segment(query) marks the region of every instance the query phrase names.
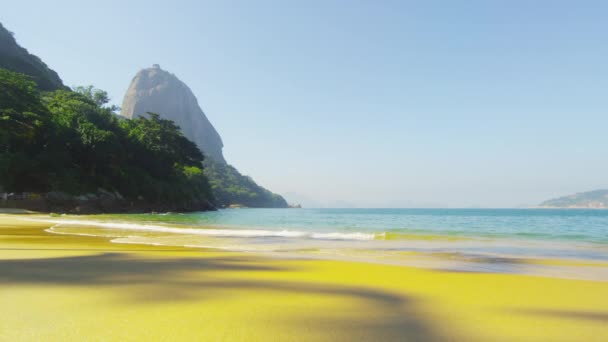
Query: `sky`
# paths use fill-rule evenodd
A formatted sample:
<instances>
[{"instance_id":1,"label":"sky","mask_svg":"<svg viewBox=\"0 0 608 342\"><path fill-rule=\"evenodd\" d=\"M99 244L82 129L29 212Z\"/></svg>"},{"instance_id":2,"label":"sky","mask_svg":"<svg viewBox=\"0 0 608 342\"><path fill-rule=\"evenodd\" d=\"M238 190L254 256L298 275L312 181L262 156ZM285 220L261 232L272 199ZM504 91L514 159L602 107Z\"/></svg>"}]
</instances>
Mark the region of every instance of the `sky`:
<instances>
[{"instance_id":1,"label":"sky","mask_svg":"<svg viewBox=\"0 0 608 342\"><path fill-rule=\"evenodd\" d=\"M15 34L16 40L58 72L67 86L91 84L107 91L118 106L135 72L156 63L187 83L224 141L224 155L229 162L267 188L310 206L399 207L515 207L535 204L556 196L608 187L608 43L608 1L511 0L457 1L264 1L93 1L0 1L0 21Z\"/></svg>"}]
</instances>

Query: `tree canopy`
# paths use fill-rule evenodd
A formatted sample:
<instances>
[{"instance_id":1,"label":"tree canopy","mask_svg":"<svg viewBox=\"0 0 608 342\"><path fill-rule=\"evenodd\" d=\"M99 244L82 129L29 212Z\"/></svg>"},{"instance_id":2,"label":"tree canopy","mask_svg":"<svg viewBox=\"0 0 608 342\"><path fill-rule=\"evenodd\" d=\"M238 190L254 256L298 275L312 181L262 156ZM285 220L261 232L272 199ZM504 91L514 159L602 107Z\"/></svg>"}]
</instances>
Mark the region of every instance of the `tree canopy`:
<instances>
[{"instance_id":1,"label":"tree canopy","mask_svg":"<svg viewBox=\"0 0 608 342\"><path fill-rule=\"evenodd\" d=\"M0 184L6 191L33 192L61 191L73 194L82 194L95 191L100 188L118 192L128 198L143 198L152 202L212 200L211 188L202 170L203 155L196 145L184 137L178 127L171 121L162 119L159 115L153 113L131 120L120 119L112 113L113 107L108 105L107 93L88 87L77 87L76 91L60 90L41 94L33 81L27 76L0 68Z\"/></svg>"},{"instance_id":2,"label":"tree canopy","mask_svg":"<svg viewBox=\"0 0 608 342\"><path fill-rule=\"evenodd\" d=\"M272 192L256 184L251 177L241 175L233 166L217 162L210 158L204 161L204 173L208 178L218 205L223 206L228 206L232 204L237 204L249 207L282 208L287 207L287 203L283 197Z\"/></svg>"}]
</instances>

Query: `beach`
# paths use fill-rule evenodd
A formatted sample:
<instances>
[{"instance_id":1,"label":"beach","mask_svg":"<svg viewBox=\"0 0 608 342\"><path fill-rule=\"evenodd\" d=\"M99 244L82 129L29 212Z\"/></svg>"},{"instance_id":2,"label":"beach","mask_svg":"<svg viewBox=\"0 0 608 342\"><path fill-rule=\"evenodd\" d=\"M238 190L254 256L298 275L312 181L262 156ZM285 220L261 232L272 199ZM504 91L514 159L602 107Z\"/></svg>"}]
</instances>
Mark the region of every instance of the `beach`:
<instances>
[{"instance_id":1,"label":"beach","mask_svg":"<svg viewBox=\"0 0 608 342\"><path fill-rule=\"evenodd\" d=\"M608 282L552 278L527 275L445 271L361 262L268 257L250 253L194 248L111 243L108 237L57 235L45 231L52 224L23 220L24 215L1 214L0 222L0 340L10 341L45 340L169 340L288 341L416 340L569 341L576 340L601 341L608 337Z\"/></svg>"}]
</instances>

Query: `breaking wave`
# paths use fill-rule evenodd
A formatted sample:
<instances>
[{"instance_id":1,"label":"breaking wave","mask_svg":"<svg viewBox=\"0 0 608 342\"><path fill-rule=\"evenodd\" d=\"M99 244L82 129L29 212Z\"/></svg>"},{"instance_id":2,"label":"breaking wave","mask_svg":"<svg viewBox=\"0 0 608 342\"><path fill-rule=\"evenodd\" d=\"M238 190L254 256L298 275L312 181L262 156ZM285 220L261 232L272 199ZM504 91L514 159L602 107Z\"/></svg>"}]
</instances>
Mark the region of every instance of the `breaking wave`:
<instances>
[{"instance_id":1,"label":"breaking wave","mask_svg":"<svg viewBox=\"0 0 608 342\"><path fill-rule=\"evenodd\" d=\"M93 226L108 229L116 229L136 231L157 232L208 236L217 237L250 238L303 238L325 240L373 240L384 235L382 234L355 232L311 232L292 230L270 230L248 229L227 229L205 228L182 228L157 225L111 222L105 222L81 220L37 220L40 221L54 223L58 225L68 225Z\"/></svg>"}]
</instances>

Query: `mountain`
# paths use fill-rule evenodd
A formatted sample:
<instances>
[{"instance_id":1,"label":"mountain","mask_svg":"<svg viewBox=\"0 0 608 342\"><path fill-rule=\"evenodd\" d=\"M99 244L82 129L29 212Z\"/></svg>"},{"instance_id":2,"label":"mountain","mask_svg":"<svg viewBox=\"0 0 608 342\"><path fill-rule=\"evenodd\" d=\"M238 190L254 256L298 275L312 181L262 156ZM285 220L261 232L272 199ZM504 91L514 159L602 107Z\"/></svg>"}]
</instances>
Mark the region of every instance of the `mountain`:
<instances>
[{"instance_id":1,"label":"mountain","mask_svg":"<svg viewBox=\"0 0 608 342\"><path fill-rule=\"evenodd\" d=\"M40 90L47 91L62 89L66 88L57 73L49 68L41 59L34 55L29 53L26 49L18 45L13 35L13 33L9 31L0 23L0 67L12 71L21 73L30 76L38 86Z\"/></svg>"},{"instance_id":2,"label":"mountain","mask_svg":"<svg viewBox=\"0 0 608 342\"><path fill-rule=\"evenodd\" d=\"M217 202L218 206L241 205L249 207L287 207L286 201L279 195L273 193L258 185L249 177L242 175L233 167L227 164L222 152L223 143L221 138L200 107L197 99L188 86L174 75L164 70L155 64L150 68L143 69L135 75L126 93L123 101L121 115L128 118L135 118L139 116L144 116L149 112L159 114L162 118L174 121L181 129L184 135L196 144L206 157L204 164L205 168L204 172L208 179Z\"/></svg>"},{"instance_id":3,"label":"mountain","mask_svg":"<svg viewBox=\"0 0 608 342\"><path fill-rule=\"evenodd\" d=\"M540 204L541 207L552 208L581 208L608 209L608 190L593 190L595 191L584 192L549 200Z\"/></svg>"},{"instance_id":4,"label":"mountain","mask_svg":"<svg viewBox=\"0 0 608 342\"><path fill-rule=\"evenodd\" d=\"M0 68L0 207L10 207L49 212L92 213L118 212L181 211L198 211L215 209L211 187L202 170L203 155L196 145L185 137L172 121L161 119L158 115L130 120L119 119L106 104L107 95L99 91L84 93L66 90L41 93L34 82L27 75Z\"/></svg>"},{"instance_id":5,"label":"mountain","mask_svg":"<svg viewBox=\"0 0 608 342\"><path fill-rule=\"evenodd\" d=\"M12 34L0 24L0 206L48 212L91 213L169 211L198 211L215 209L211 187L202 170L203 155L197 146L185 137L174 123L156 116L127 120L114 114L106 92L90 87L78 87L73 91L64 86L59 76L37 57L18 45Z\"/></svg>"},{"instance_id":6,"label":"mountain","mask_svg":"<svg viewBox=\"0 0 608 342\"><path fill-rule=\"evenodd\" d=\"M158 65L141 70L134 77L124 97L121 114L129 119L151 112L158 113L165 119L173 120L181 129L184 135L193 142L209 157L213 158L217 162L226 163L222 152L223 144L220 136L201 109L195 96L187 85L181 81L174 75L161 69Z\"/></svg>"}]
</instances>

